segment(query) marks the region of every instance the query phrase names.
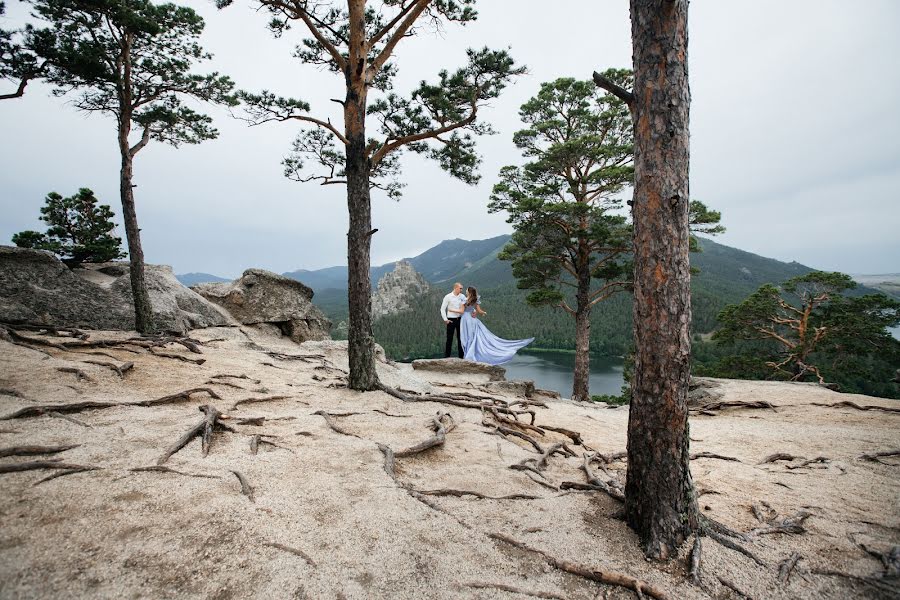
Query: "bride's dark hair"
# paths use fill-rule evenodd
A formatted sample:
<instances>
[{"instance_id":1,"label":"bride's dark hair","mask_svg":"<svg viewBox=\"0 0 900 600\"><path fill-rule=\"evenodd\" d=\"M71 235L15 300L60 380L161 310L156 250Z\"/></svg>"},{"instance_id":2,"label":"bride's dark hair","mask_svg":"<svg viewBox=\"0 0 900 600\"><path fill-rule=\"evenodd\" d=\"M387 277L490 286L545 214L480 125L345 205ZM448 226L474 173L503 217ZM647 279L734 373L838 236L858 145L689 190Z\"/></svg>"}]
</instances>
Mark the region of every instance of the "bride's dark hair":
<instances>
[{"instance_id":1,"label":"bride's dark hair","mask_svg":"<svg viewBox=\"0 0 900 600\"><path fill-rule=\"evenodd\" d=\"M470 286L467 290L467 294L466 305L467 307L476 305L478 302L478 297L476 288Z\"/></svg>"}]
</instances>

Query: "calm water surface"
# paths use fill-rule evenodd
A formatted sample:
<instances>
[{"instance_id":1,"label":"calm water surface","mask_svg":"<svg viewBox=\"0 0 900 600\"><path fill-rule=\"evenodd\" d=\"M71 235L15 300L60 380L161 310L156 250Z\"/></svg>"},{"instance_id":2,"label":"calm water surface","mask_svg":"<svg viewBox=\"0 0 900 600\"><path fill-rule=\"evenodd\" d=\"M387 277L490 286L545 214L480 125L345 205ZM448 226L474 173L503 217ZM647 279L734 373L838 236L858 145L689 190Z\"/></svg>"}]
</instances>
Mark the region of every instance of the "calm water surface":
<instances>
[{"instance_id":1,"label":"calm water surface","mask_svg":"<svg viewBox=\"0 0 900 600\"><path fill-rule=\"evenodd\" d=\"M513 360L505 365L508 380L533 380L538 388L553 390L558 392L565 398L571 397L575 355L567 353L548 352L532 353L520 351ZM592 356L590 367L590 394L619 394L624 381L623 376L623 359L611 357Z\"/></svg>"}]
</instances>

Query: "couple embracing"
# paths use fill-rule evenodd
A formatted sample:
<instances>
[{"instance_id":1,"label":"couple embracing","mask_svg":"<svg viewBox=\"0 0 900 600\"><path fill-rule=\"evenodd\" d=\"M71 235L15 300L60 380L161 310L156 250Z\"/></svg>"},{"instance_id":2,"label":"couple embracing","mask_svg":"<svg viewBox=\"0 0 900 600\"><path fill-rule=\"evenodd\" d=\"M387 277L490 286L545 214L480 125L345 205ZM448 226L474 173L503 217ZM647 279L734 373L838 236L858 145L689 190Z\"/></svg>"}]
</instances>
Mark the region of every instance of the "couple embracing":
<instances>
[{"instance_id":1,"label":"couple embracing","mask_svg":"<svg viewBox=\"0 0 900 600\"><path fill-rule=\"evenodd\" d=\"M453 343L453 337L457 336L458 356L467 360L497 365L511 361L517 350L532 342L534 338L519 340L508 340L500 338L491 333L478 317L488 314L480 307L480 299L474 286L466 288L466 295L462 293L463 287L461 283L455 283L453 291L444 297L440 311L441 317L446 325L446 334L445 357L450 357Z\"/></svg>"}]
</instances>

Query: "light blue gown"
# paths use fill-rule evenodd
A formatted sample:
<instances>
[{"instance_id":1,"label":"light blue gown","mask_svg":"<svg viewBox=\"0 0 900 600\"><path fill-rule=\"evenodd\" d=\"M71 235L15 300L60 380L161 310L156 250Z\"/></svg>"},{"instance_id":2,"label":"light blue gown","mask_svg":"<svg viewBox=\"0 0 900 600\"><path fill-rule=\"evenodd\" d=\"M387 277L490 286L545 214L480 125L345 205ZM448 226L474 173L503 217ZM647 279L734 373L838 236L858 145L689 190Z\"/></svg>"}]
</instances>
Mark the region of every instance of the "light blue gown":
<instances>
[{"instance_id":1,"label":"light blue gown","mask_svg":"<svg viewBox=\"0 0 900 600\"><path fill-rule=\"evenodd\" d=\"M519 340L508 340L498 337L489 331L479 318L474 317L475 307L467 308L461 319L460 340L464 350L464 358L468 360L496 365L502 364L510 361L518 350L530 344L535 338Z\"/></svg>"}]
</instances>

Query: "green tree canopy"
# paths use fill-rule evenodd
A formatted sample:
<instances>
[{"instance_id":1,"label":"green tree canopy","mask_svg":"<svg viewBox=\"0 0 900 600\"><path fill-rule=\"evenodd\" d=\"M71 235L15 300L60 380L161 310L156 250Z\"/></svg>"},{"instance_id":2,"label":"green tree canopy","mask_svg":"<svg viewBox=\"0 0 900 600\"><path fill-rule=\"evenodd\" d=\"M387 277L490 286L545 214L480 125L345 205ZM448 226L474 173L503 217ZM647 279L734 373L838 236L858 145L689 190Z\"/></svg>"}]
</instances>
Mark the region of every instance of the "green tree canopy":
<instances>
[{"instance_id":1,"label":"green tree canopy","mask_svg":"<svg viewBox=\"0 0 900 600\"><path fill-rule=\"evenodd\" d=\"M791 279L780 286L768 284L761 287L741 303L727 306L718 316L721 325L712 338L724 344L733 344L743 340L763 341L772 358L765 363L773 375L798 381L813 373L819 382L824 382L822 362L840 355L864 356L880 352L891 352L897 354L900 343L891 336L887 328L900 325L900 303L881 294L850 296L845 293L857 287L857 283L844 273L816 271Z\"/></svg>"},{"instance_id":2,"label":"green tree canopy","mask_svg":"<svg viewBox=\"0 0 900 600\"><path fill-rule=\"evenodd\" d=\"M19 98L24 94L26 86L31 80L41 76L45 71L47 64L37 56L35 52L28 48L24 43L25 32L18 30L9 30L0 28L0 79L12 82L17 88L12 92L0 94L0 100ZM5 13L5 3L0 1L0 19Z\"/></svg>"},{"instance_id":3,"label":"green tree canopy","mask_svg":"<svg viewBox=\"0 0 900 600\"><path fill-rule=\"evenodd\" d=\"M75 195L65 198L55 192L48 193L41 211L41 220L48 224L47 232L25 231L13 235L12 240L17 246L22 247L48 250L58 255L68 266L76 266L85 262L105 262L126 256L121 250L122 239L113 235L115 225L112 221L114 214L108 205L100 205L92 190L82 187Z\"/></svg>"}]
</instances>

